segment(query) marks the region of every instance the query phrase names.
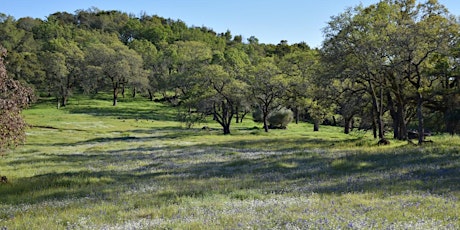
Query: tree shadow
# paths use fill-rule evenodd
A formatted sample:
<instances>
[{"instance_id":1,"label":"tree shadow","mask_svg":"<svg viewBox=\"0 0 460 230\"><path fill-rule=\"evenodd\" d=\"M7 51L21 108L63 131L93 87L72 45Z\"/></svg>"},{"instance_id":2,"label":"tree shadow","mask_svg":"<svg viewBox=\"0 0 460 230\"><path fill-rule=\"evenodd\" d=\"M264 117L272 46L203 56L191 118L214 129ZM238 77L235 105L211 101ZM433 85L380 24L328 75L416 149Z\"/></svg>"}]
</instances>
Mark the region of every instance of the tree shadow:
<instances>
[{"instance_id":1,"label":"tree shadow","mask_svg":"<svg viewBox=\"0 0 460 230\"><path fill-rule=\"evenodd\" d=\"M149 120L164 121L177 121L177 116L172 113L165 113L163 109L158 110L154 110L150 108L139 108L134 106L129 108L123 107L115 107L117 106L109 107L104 107L82 106L78 106L74 107L70 107L66 108L69 113L78 114L86 114L94 116L102 116L115 118L123 120L124 119Z\"/></svg>"},{"instance_id":2,"label":"tree shadow","mask_svg":"<svg viewBox=\"0 0 460 230\"><path fill-rule=\"evenodd\" d=\"M201 129L188 129L177 127L171 126L169 127L163 127L152 129L142 129L128 130L123 132L120 136L110 137L101 137L91 138L86 140L69 143L70 142L56 143L51 146L74 146L101 143L99 144L119 142L124 142L128 145L131 143L140 142L144 142L152 140L179 140L191 137L194 137L203 135ZM142 136L136 136L136 134L142 134ZM48 143L43 145L49 145Z\"/></svg>"},{"instance_id":3,"label":"tree shadow","mask_svg":"<svg viewBox=\"0 0 460 230\"><path fill-rule=\"evenodd\" d=\"M133 183L133 179L138 181L153 178L163 174L159 172L157 173L144 174L139 176L134 173L112 170L108 171L86 171L59 173L48 173L35 176L17 179L10 183L1 186L2 195L0 198L0 202L4 204L15 204L22 203L33 204L48 201L67 199L94 198L96 196L101 200L115 192L113 188L118 188L122 186L129 186Z\"/></svg>"},{"instance_id":4,"label":"tree shadow","mask_svg":"<svg viewBox=\"0 0 460 230\"><path fill-rule=\"evenodd\" d=\"M329 151L326 146L332 145L332 141L314 139L304 140L324 147L307 149L290 147L301 141L299 139L285 140L261 140L256 143L248 141L237 141L214 145L195 145L183 147L157 146L132 148L109 151L90 151L77 154L44 154L35 159L19 159L10 163L15 165L35 164L47 167L54 165L65 165L70 168L75 168L75 172L56 172L41 174L32 177L18 178L9 184L0 186L1 193L0 202L8 204L33 203L64 198L107 197L119 192L119 188L128 188L142 184L149 184L153 181L160 181L174 191L157 190L158 199L174 199L181 196L203 196L211 193L230 194L234 192L248 189L268 193L304 193L335 194L368 192L377 193L401 193L407 191L429 192L433 194L443 194L460 191L460 156L457 151L448 152L425 151L421 148L404 147L380 150L375 152L349 151ZM145 141L142 139L98 138L78 143L122 141L129 145L130 141ZM260 149L258 145L264 145L267 141L271 141L280 148L269 150ZM165 135L161 138L182 138ZM130 164L130 168L122 168L126 164ZM103 165L111 165L112 169L108 169Z\"/></svg>"},{"instance_id":5,"label":"tree shadow","mask_svg":"<svg viewBox=\"0 0 460 230\"><path fill-rule=\"evenodd\" d=\"M348 139L343 141L329 140L319 138L303 136L301 137L279 138L263 138L256 140L251 140L225 141L218 145L221 147L230 147L242 149L255 150L259 150L280 151L282 152L297 151L305 149L318 149L329 150L332 148L343 146L354 146L359 147L363 145L363 140L360 138L356 138ZM200 144L200 146L207 147L211 147L215 144Z\"/></svg>"},{"instance_id":6,"label":"tree shadow","mask_svg":"<svg viewBox=\"0 0 460 230\"><path fill-rule=\"evenodd\" d=\"M417 191L441 194L460 191L460 156L456 154L446 154L440 155L428 154L414 150L406 153L400 152L396 154L392 151L385 151L376 154L356 153L335 158L330 155L314 152L300 152L294 153L280 152L257 159L246 158L237 158L225 163L212 162L194 165L184 170L195 179L200 178L227 177L232 178L254 178L255 184L249 188L269 190L264 192L279 192L294 191L307 193L311 192L325 194L363 192L392 192ZM276 186L277 182L281 186Z\"/></svg>"}]
</instances>

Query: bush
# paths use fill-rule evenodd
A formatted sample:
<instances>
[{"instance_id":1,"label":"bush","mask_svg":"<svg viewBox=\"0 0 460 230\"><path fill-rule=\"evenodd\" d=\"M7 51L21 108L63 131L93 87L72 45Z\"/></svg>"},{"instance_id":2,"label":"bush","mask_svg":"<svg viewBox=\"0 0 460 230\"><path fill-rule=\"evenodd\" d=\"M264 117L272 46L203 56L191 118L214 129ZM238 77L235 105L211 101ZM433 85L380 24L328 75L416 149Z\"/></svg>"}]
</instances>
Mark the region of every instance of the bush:
<instances>
[{"instance_id":1,"label":"bush","mask_svg":"<svg viewBox=\"0 0 460 230\"><path fill-rule=\"evenodd\" d=\"M271 129L276 128L285 129L289 123L293 120L293 112L289 109L284 109L286 108L279 110L274 112L269 115L268 120L269 125Z\"/></svg>"}]
</instances>

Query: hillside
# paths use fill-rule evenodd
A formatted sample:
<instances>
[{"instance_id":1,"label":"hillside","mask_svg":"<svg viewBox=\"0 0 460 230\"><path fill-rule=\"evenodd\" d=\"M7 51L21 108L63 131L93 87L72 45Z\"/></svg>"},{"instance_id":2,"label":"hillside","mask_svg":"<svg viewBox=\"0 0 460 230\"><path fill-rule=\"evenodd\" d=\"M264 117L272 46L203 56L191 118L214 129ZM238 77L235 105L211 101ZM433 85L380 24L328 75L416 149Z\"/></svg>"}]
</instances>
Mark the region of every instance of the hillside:
<instances>
[{"instance_id":1,"label":"hillside","mask_svg":"<svg viewBox=\"0 0 460 230\"><path fill-rule=\"evenodd\" d=\"M323 228L330 229L344 228L363 229L376 228L457 229L460 225L458 217L460 174L460 141L458 137L442 136L433 137L434 143L423 147L416 147L394 140L390 146L377 146L369 133L354 132L350 135L343 134L339 128L326 126L319 132L312 132L312 125L307 123L290 124L287 130L272 130L267 134L249 118L235 125L233 135L223 135L213 121L202 123L191 129L186 129L183 124L175 121L175 111L168 106L142 99L127 99L114 108L110 101L84 97L78 97L61 110L54 109L54 101L43 100L23 113L31 127L27 132L28 142L1 159L1 173L9 176L8 184L0 184L0 225L10 229L170 229L284 228L289 229ZM207 125L210 129L202 130Z\"/></svg>"}]
</instances>

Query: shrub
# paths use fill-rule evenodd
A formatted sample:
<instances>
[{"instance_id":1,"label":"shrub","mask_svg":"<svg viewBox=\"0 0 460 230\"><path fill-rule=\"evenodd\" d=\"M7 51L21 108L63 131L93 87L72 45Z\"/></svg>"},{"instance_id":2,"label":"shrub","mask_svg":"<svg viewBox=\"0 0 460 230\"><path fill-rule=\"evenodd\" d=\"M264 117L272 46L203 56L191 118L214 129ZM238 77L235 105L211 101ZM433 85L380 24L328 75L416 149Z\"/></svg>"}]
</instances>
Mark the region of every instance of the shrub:
<instances>
[{"instance_id":1,"label":"shrub","mask_svg":"<svg viewBox=\"0 0 460 230\"><path fill-rule=\"evenodd\" d=\"M287 109L283 108L283 109L276 111L270 114L268 118L268 122L271 129L276 128L278 128L285 129L289 123L293 120L293 112L289 109Z\"/></svg>"}]
</instances>

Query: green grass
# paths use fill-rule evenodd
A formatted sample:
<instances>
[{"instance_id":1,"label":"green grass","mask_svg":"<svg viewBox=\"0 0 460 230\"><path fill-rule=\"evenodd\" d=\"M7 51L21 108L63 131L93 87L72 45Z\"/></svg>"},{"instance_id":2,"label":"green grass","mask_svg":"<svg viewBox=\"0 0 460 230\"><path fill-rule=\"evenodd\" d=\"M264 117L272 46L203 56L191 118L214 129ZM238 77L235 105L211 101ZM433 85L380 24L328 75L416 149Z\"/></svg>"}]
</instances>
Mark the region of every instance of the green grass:
<instances>
[{"instance_id":1,"label":"green grass","mask_svg":"<svg viewBox=\"0 0 460 230\"><path fill-rule=\"evenodd\" d=\"M421 147L413 146L401 141L391 140L391 146L377 146L375 140L365 133L342 134L342 128L323 126L315 133L311 124L290 124L287 130L272 130L267 134L253 126L261 127L247 118L242 124L232 124L232 135L222 135L219 126L213 122L198 124L192 129L185 129L183 124L175 121L175 108L141 99L124 99L114 108L110 101L97 98L76 97L66 108L57 110L53 101L44 100L23 113L31 127L27 131L28 142L4 156L0 162L0 174L8 177L9 183L0 185L0 226L13 229L275 229L460 229L459 211L460 203L460 137L440 136L430 137L434 142ZM212 130L201 130L206 125Z\"/></svg>"}]
</instances>

